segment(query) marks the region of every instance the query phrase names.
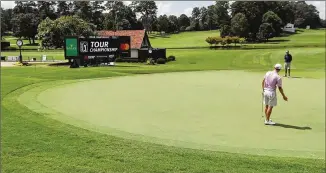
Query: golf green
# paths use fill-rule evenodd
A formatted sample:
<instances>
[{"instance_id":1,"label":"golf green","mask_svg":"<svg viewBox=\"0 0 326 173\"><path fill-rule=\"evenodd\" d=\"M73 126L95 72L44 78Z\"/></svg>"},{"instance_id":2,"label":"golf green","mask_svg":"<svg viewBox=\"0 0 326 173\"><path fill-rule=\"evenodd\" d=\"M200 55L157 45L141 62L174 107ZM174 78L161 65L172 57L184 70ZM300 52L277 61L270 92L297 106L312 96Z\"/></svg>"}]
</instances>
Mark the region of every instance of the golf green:
<instances>
[{"instance_id":1,"label":"golf green","mask_svg":"<svg viewBox=\"0 0 326 173\"><path fill-rule=\"evenodd\" d=\"M279 123L275 126L264 126L262 116L261 81L264 73L258 73L238 71L207 71L205 72L190 72L127 76L123 77L76 81L52 82L36 85L19 97L19 101L34 111L42 113L60 121L79 127L124 138L173 146L197 149L213 150L263 155L300 157L319 158L325 158L325 88L325 79L283 78L284 90L289 99L288 103L283 101L278 93L278 105L273 111L272 118L274 122Z\"/></svg>"}]
</instances>

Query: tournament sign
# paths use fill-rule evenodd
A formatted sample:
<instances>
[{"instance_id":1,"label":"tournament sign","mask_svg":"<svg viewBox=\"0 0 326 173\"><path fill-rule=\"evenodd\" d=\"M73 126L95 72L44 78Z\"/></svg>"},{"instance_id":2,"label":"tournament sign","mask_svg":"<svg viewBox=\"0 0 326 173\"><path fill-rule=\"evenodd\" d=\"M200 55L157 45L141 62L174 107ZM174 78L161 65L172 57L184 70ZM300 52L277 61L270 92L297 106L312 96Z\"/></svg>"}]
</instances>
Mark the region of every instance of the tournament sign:
<instances>
[{"instance_id":1,"label":"tournament sign","mask_svg":"<svg viewBox=\"0 0 326 173\"><path fill-rule=\"evenodd\" d=\"M64 42L64 51L65 59L73 58L77 58L79 55L78 49L79 49L78 41L78 37L72 36L68 36L70 37L65 37Z\"/></svg>"},{"instance_id":2,"label":"tournament sign","mask_svg":"<svg viewBox=\"0 0 326 173\"><path fill-rule=\"evenodd\" d=\"M116 36L104 38L79 38L75 36L66 36L64 40L64 51L65 59L74 59L87 56L102 57L113 56L120 53L120 57L130 57L131 55L130 36Z\"/></svg>"},{"instance_id":3,"label":"tournament sign","mask_svg":"<svg viewBox=\"0 0 326 173\"><path fill-rule=\"evenodd\" d=\"M116 53L120 53L123 57L130 57L130 37L120 36L118 37L98 38L80 38L79 41L79 55L84 56L92 56L107 55L111 55Z\"/></svg>"}]
</instances>

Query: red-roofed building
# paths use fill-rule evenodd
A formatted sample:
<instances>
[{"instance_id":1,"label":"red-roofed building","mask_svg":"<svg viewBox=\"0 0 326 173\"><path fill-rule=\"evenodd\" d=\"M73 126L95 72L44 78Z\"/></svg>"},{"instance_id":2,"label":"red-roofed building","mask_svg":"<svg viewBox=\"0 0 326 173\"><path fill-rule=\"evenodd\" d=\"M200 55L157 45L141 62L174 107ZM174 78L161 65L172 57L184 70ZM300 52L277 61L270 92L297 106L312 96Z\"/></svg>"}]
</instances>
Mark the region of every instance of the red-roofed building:
<instances>
[{"instance_id":1,"label":"red-roofed building","mask_svg":"<svg viewBox=\"0 0 326 173\"><path fill-rule=\"evenodd\" d=\"M103 31L98 31L97 33L99 37L118 36L130 36L131 48L131 57L129 58L139 58L139 54L143 54L140 52L148 51L149 48L152 48L150 42L149 38L145 30L119 30L115 31L109 30L101 30Z\"/></svg>"}]
</instances>

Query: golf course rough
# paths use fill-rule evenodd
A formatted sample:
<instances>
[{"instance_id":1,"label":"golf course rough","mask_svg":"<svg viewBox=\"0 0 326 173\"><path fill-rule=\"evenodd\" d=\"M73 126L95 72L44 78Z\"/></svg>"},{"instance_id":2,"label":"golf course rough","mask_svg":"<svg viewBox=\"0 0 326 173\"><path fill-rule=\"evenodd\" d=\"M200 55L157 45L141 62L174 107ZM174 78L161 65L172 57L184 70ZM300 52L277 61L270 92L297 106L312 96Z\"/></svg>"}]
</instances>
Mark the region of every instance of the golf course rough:
<instances>
[{"instance_id":1,"label":"golf course rough","mask_svg":"<svg viewBox=\"0 0 326 173\"><path fill-rule=\"evenodd\" d=\"M275 156L315 158L325 159L325 108L324 79L283 78L284 93L290 98L288 102L283 101L278 92L278 105L273 111L272 118L279 126L264 126L262 115L261 81L264 74L239 71L207 71L205 72L187 72L129 76L91 80L67 81L37 85L32 89L24 93L19 97L19 101L33 111L41 113L68 124L87 129L120 137L173 146L189 148Z\"/></svg>"}]
</instances>

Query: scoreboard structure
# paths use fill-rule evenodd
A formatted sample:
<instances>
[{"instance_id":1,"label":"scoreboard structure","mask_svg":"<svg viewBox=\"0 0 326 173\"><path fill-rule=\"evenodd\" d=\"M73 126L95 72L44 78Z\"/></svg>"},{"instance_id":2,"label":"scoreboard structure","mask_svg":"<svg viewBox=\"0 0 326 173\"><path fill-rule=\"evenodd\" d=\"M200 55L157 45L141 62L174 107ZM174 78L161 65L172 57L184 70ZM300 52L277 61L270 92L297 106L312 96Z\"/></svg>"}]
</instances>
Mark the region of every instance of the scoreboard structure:
<instances>
[{"instance_id":1,"label":"scoreboard structure","mask_svg":"<svg viewBox=\"0 0 326 173\"><path fill-rule=\"evenodd\" d=\"M81 38L74 36L68 36L64 38L64 53L65 59L69 59L75 62L82 62L83 64L87 63L89 57L97 59L105 59L105 61L111 61L118 57L124 58L125 57L130 57L131 53L130 44L130 36L114 36L98 38ZM96 62L100 63L102 60Z\"/></svg>"}]
</instances>

